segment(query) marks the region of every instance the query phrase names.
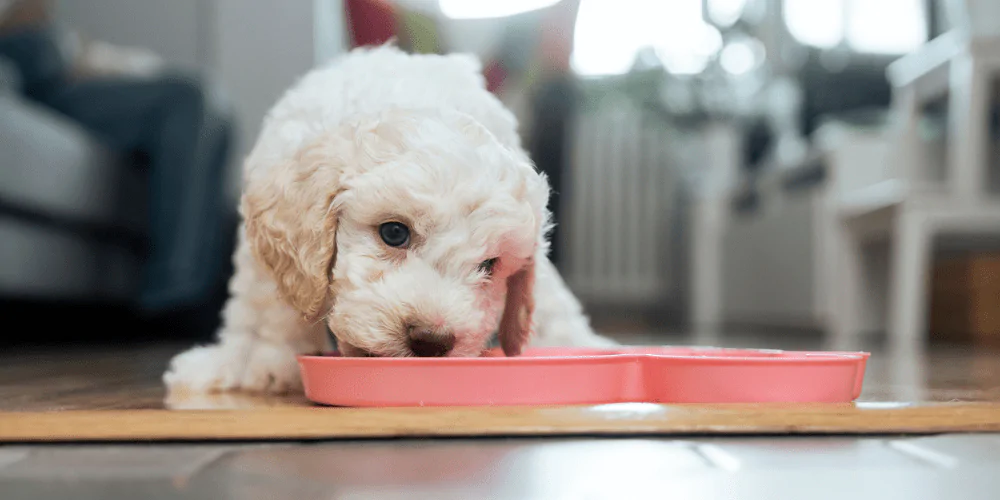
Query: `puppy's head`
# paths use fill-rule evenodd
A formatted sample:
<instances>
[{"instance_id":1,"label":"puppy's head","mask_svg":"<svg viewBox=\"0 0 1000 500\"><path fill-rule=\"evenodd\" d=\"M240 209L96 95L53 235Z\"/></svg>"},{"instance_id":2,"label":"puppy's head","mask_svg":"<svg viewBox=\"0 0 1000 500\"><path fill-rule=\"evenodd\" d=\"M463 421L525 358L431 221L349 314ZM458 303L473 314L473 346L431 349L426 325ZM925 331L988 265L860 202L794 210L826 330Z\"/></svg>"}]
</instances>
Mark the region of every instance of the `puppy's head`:
<instances>
[{"instance_id":1,"label":"puppy's head","mask_svg":"<svg viewBox=\"0 0 1000 500\"><path fill-rule=\"evenodd\" d=\"M534 261L546 251L548 184L519 149L506 147L474 120L457 112L398 110L361 118L303 146L294 157L268 165L251 165L242 207L249 243L257 259L272 273L281 295L309 321L326 320L344 354L384 356L473 356L481 352L493 332L497 332L506 354L517 355L532 332Z\"/></svg>"}]
</instances>

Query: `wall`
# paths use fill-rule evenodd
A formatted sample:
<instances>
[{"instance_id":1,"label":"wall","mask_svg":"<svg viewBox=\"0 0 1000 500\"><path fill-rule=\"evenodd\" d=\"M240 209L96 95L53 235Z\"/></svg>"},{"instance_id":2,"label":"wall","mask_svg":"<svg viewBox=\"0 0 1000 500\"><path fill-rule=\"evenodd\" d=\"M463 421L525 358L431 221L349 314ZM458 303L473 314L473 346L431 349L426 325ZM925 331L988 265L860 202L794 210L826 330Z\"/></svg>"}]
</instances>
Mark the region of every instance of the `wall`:
<instances>
[{"instance_id":1,"label":"wall","mask_svg":"<svg viewBox=\"0 0 1000 500\"><path fill-rule=\"evenodd\" d=\"M342 0L298 0L281 2L270 0L57 0L57 16L60 21L90 37L118 44L145 47L157 52L175 66L193 71L217 81L235 108L238 121L237 154L231 170L230 195L235 197L239 187L239 161L253 144L265 114L285 89L319 61L333 57L345 50Z\"/></svg>"},{"instance_id":2,"label":"wall","mask_svg":"<svg viewBox=\"0 0 1000 500\"><path fill-rule=\"evenodd\" d=\"M204 10L208 3L202 0L176 0L162 1L140 0L58 0L55 4L57 20L87 36L122 45L145 47L158 53L173 64L192 70L199 70L206 65L207 26L205 22Z\"/></svg>"},{"instance_id":3,"label":"wall","mask_svg":"<svg viewBox=\"0 0 1000 500\"><path fill-rule=\"evenodd\" d=\"M313 17L314 3L310 1L277 2L272 0L214 0L212 27L212 65L215 75L232 100L239 116L239 141L240 158L253 144L265 114L284 90L315 63L314 30ZM238 187L238 169L235 169L232 185L234 190Z\"/></svg>"}]
</instances>

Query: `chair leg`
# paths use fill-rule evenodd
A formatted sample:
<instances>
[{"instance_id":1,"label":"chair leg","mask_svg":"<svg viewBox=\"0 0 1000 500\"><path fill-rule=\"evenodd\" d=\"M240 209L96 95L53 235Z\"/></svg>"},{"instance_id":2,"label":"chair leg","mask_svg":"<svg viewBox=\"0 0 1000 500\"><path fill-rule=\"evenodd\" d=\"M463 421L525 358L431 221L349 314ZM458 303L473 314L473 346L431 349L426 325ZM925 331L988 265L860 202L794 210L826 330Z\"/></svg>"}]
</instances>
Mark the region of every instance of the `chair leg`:
<instances>
[{"instance_id":1,"label":"chair leg","mask_svg":"<svg viewBox=\"0 0 1000 500\"><path fill-rule=\"evenodd\" d=\"M973 200L984 194L985 181L989 144L989 117L990 101L992 89L992 74L989 68L970 54L965 54L955 59L951 64L948 132L948 148L949 182L952 193L963 200Z\"/></svg>"},{"instance_id":2,"label":"chair leg","mask_svg":"<svg viewBox=\"0 0 1000 500\"><path fill-rule=\"evenodd\" d=\"M918 351L926 344L926 328L928 297L928 280L932 242L927 219L922 214L899 213L893 229L891 244L889 296L888 335L890 348L897 350Z\"/></svg>"},{"instance_id":3,"label":"chair leg","mask_svg":"<svg viewBox=\"0 0 1000 500\"><path fill-rule=\"evenodd\" d=\"M862 318L862 310L860 301L864 294L863 286L864 274L862 248L857 236L846 223L840 222L835 233L833 261L835 272L829 273L833 280L831 284L833 289L831 310L827 343L830 349L839 350L853 350L858 348Z\"/></svg>"},{"instance_id":4,"label":"chair leg","mask_svg":"<svg viewBox=\"0 0 1000 500\"><path fill-rule=\"evenodd\" d=\"M696 202L694 208L694 222L691 261L692 284L693 299L691 305L691 313L695 330L694 340L700 345L715 345L720 339L720 329L722 321L722 276L721 235L723 224L721 216L722 205L714 200L702 200Z\"/></svg>"}]
</instances>

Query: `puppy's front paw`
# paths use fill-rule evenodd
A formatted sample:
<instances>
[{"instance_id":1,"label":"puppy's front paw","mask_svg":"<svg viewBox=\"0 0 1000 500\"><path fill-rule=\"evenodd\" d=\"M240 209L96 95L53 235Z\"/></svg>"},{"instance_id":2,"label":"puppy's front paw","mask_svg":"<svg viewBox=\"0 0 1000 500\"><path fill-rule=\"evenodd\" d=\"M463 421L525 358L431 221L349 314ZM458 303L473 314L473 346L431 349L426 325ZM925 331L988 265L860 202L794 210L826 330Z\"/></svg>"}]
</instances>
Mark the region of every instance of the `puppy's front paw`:
<instances>
[{"instance_id":1,"label":"puppy's front paw","mask_svg":"<svg viewBox=\"0 0 1000 500\"><path fill-rule=\"evenodd\" d=\"M551 321L541 326L539 333L532 341L532 345L540 347L574 347L597 348L612 348L620 346L618 342L594 332L589 323L581 318L573 318L568 320Z\"/></svg>"},{"instance_id":2,"label":"puppy's front paw","mask_svg":"<svg viewBox=\"0 0 1000 500\"><path fill-rule=\"evenodd\" d=\"M581 347L608 348L621 347L620 343L614 340L596 333L591 333L587 335L581 335L574 339L574 346Z\"/></svg>"},{"instance_id":3,"label":"puppy's front paw","mask_svg":"<svg viewBox=\"0 0 1000 500\"><path fill-rule=\"evenodd\" d=\"M592 331L586 330L587 331L577 332L571 334L549 337L536 344L540 346L576 347L587 348L609 348L620 347L621 344L609 338L596 333Z\"/></svg>"},{"instance_id":4,"label":"puppy's front paw","mask_svg":"<svg viewBox=\"0 0 1000 500\"><path fill-rule=\"evenodd\" d=\"M229 348L219 345L196 347L177 355L171 360L169 368L162 379L170 392L190 392L199 393L218 392L236 389L239 385L240 378L243 372L245 363L239 363L239 356L232 356Z\"/></svg>"},{"instance_id":5,"label":"puppy's front paw","mask_svg":"<svg viewBox=\"0 0 1000 500\"><path fill-rule=\"evenodd\" d=\"M295 352L287 346L266 342L257 342L251 348L246 365L239 383L240 389L249 392L275 394L281 394L302 391L302 383Z\"/></svg>"},{"instance_id":6,"label":"puppy's front paw","mask_svg":"<svg viewBox=\"0 0 1000 500\"><path fill-rule=\"evenodd\" d=\"M233 391L256 393L281 394L301 390L301 381L294 350L286 346L263 341L256 341L238 345L224 344L194 348L180 354L173 359L163 379L170 392L184 392L203 393Z\"/></svg>"}]
</instances>

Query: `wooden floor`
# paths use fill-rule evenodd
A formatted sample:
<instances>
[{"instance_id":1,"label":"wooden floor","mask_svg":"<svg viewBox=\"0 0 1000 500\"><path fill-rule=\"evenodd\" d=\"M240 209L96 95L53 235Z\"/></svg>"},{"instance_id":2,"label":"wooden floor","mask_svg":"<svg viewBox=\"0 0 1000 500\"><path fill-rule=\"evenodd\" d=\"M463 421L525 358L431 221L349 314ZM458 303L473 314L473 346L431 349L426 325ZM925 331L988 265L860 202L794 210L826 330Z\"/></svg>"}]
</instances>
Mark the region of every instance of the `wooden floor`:
<instances>
[{"instance_id":1,"label":"wooden floor","mask_svg":"<svg viewBox=\"0 0 1000 500\"><path fill-rule=\"evenodd\" d=\"M864 391L858 403L846 405L682 405L622 404L577 407L354 409L315 407L300 397L266 398L234 394L203 396L167 397L159 379L169 358L181 345L58 350L44 349L0 353L0 441L13 442L199 440L263 440L433 436L796 434L914 434L1000 431L1000 356L996 352L954 348L933 348L924 354L875 352L869 364ZM765 341L734 339L728 345L762 347L753 343ZM781 348L805 348L809 346L785 345Z\"/></svg>"}]
</instances>

